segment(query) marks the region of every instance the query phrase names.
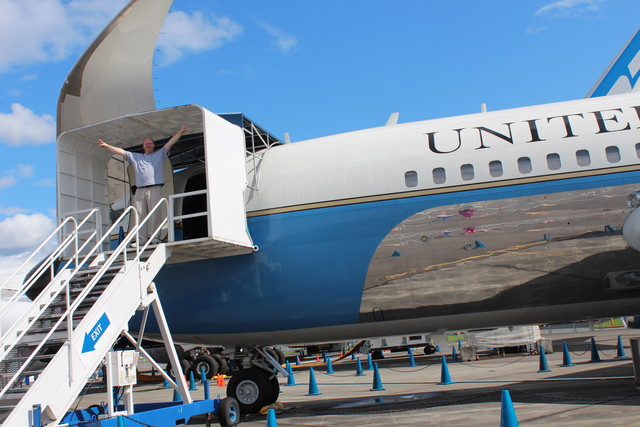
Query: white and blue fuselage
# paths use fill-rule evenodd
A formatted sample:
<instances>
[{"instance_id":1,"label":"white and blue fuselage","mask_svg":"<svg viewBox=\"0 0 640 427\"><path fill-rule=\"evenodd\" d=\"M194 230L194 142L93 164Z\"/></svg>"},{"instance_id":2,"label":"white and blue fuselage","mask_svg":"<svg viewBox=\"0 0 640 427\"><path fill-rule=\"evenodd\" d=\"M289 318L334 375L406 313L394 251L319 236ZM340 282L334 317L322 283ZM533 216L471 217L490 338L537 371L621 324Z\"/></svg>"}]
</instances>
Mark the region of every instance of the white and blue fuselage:
<instances>
[{"instance_id":1,"label":"white and blue fuselage","mask_svg":"<svg viewBox=\"0 0 640 427\"><path fill-rule=\"evenodd\" d=\"M173 302L166 310L177 340L223 344L303 342L444 329L530 323L635 313L640 293L640 282L619 292L604 282L611 272L640 270L637 253L628 247L621 234L622 225L635 206L633 197L640 188L640 99L636 93L382 127L280 146L267 150L258 168L259 187L247 191L248 229L259 251L248 255L165 266L156 280L163 299ZM608 259L615 252L618 262Z\"/></svg>"}]
</instances>

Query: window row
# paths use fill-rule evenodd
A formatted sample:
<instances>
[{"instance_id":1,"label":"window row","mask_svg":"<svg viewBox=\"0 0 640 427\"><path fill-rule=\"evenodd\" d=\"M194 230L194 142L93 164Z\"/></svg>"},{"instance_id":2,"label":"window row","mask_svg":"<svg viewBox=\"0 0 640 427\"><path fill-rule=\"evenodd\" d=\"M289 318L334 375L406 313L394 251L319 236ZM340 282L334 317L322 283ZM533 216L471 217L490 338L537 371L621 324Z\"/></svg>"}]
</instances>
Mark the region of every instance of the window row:
<instances>
[{"instance_id":1,"label":"window row","mask_svg":"<svg viewBox=\"0 0 640 427\"><path fill-rule=\"evenodd\" d=\"M584 148L575 152L575 158L578 166L583 167L588 167L591 163L591 157L589 151ZM556 153L550 153L546 157L547 168L552 171L560 169L562 165L561 156ZM528 174L532 172L532 160L528 157L524 156L517 159L517 163L518 171L522 174ZM617 146L609 146L605 148L606 159L610 163L618 163L621 159L620 151ZM488 163L489 172L490 176L496 178L501 177L504 173L502 161L495 160ZM463 180L469 181L475 178L474 166L471 164L463 164L460 168L460 175ZM441 184L445 183L447 178L445 169L441 167L437 167L432 170L432 176L434 184ZM418 184L418 176L416 171L407 171L405 174L405 185L408 187L416 187ZM640 158L640 142L635 147L638 158Z\"/></svg>"}]
</instances>

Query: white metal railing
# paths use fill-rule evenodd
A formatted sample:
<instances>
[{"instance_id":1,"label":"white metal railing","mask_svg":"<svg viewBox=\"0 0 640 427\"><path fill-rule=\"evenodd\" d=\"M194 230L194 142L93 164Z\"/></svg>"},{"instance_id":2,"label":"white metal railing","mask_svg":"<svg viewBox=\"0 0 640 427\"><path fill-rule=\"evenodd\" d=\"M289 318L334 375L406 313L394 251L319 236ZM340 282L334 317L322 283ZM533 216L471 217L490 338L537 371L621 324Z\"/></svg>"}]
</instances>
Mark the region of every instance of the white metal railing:
<instances>
[{"instance_id":1,"label":"white metal railing","mask_svg":"<svg viewBox=\"0 0 640 427\"><path fill-rule=\"evenodd\" d=\"M43 242L3 284L0 289L5 289L12 280L29 265L35 256L65 227L69 225L73 225L73 231L66 236L55 249L44 259L30 276L24 280L14 294L0 312L0 318L4 317L8 312L16 303L35 283L46 270L50 270L50 275L49 282L53 281L62 271L60 268L57 273L54 268L54 263L67 248L74 244L75 261L77 264L77 253L81 250L78 246L79 231L82 230L84 225L88 223L90 218L95 215L99 216L99 209L93 209L89 211L79 224L76 218L72 216L67 217ZM86 241L90 241L91 237Z\"/></svg>"},{"instance_id":2,"label":"white metal railing","mask_svg":"<svg viewBox=\"0 0 640 427\"><path fill-rule=\"evenodd\" d=\"M175 242L175 222L179 220L187 219L205 216L207 217L207 236L210 236L209 223L210 223L208 205L208 200L207 203L207 208L205 211L184 215L175 216L174 208L174 204L176 200L198 195L204 194L208 195L208 191L206 189L172 195L169 197L168 226L169 242Z\"/></svg>"},{"instance_id":3,"label":"white metal railing","mask_svg":"<svg viewBox=\"0 0 640 427\"><path fill-rule=\"evenodd\" d=\"M71 355L75 354L73 344L72 335L74 330L73 323L73 314L106 272L121 255L123 256L123 270L127 270L130 264L127 259L127 248L135 237L135 255L131 261L138 261L141 254L146 250L152 239L156 237L168 220L165 216L159 227L155 229L142 249L139 246L139 231L163 204L167 204L167 199L161 199L154 207L143 221L139 222L137 211L132 207L128 207L109 229L88 252L80 262L78 254L93 237L88 238L84 245L78 249L72 258L65 264L65 268L70 267L70 263L75 259L75 266L64 286L60 288L47 305L39 308L41 314L61 291L65 290L66 311L60 317L10 379L8 379L4 387L0 392L0 398L4 395L32 361L44 345L58 329L65 319L67 322L67 338L69 354L69 380L74 381L71 375L72 369L72 359ZM90 281L72 303L70 295L70 284L72 279L93 255L97 253L111 234L130 214L134 216L134 227L96 272ZM24 336L29 328L24 328L11 347L15 346L18 340ZM21 317L29 316L31 312L25 312L15 324L25 320ZM140 288L140 298L143 292ZM5 354L11 349L7 348ZM11 327L7 333L11 333ZM77 242L77 232L75 236Z\"/></svg>"}]
</instances>

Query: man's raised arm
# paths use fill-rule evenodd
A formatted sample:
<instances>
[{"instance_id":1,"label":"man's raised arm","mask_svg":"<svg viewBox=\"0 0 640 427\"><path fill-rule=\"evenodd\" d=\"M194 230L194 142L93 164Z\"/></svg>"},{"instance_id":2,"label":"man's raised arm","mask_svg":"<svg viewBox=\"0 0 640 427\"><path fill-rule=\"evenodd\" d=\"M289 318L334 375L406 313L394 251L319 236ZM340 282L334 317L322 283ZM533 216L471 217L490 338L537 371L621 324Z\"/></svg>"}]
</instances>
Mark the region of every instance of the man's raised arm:
<instances>
[{"instance_id":1,"label":"man's raised arm","mask_svg":"<svg viewBox=\"0 0 640 427\"><path fill-rule=\"evenodd\" d=\"M183 134L187 132L189 126L186 124L184 124L179 132L174 135L165 145L164 147L167 153L169 152L171 148L180 138Z\"/></svg>"},{"instance_id":2,"label":"man's raised arm","mask_svg":"<svg viewBox=\"0 0 640 427\"><path fill-rule=\"evenodd\" d=\"M102 140L98 138L97 144L102 148L106 148L106 149L114 154L119 154L117 155L125 156L126 152L123 148L115 147L106 143Z\"/></svg>"}]
</instances>

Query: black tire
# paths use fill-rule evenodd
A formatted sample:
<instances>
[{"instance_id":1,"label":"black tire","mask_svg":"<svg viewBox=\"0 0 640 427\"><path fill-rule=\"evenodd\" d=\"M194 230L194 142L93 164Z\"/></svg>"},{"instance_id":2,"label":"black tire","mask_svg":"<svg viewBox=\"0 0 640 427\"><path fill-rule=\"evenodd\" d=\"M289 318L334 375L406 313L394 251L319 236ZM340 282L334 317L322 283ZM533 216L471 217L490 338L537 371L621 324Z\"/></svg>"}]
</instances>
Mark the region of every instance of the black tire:
<instances>
[{"instance_id":1,"label":"black tire","mask_svg":"<svg viewBox=\"0 0 640 427\"><path fill-rule=\"evenodd\" d=\"M284 365L286 362L286 357L282 350L278 348L274 348L274 350L276 353L278 357L277 356L276 361L277 359L279 364Z\"/></svg>"},{"instance_id":2,"label":"black tire","mask_svg":"<svg viewBox=\"0 0 640 427\"><path fill-rule=\"evenodd\" d=\"M279 357L275 349L273 348L264 348L265 352L269 354L272 358L273 357L276 362L279 363Z\"/></svg>"},{"instance_id":3,"label":"black tire","mask_svg":"<svg viewBox=\"0 0 640 427\"><path fill-rule=\"evenodd\" d=\"M189 370L191 369L191 365L189 361L185 359L181 359L180 362L181 367L184 375L188 375ZM176 377L173 371L173 368L170 363L168 363L166 369L168 375L175 381Z\"/></svg>"},{"instance_id":4,"label":"black tire","mask_svg":"<svg viewBox=\"0 0 640 427\"><path fill-rule=\"evenodd\" d=\"M384 355L382 351L380 350L376 350L372 352L371 353L371 357L373 360L377 360L384 359Z\"/></svg>"},{"instance_id":5,"label":"black tire","mask_svg":"<svg viewBox=\"0 0 640 427\"><path fill-rule=\"evenodd\" d=\"M271 393L267 402L266 405L269 405L273 403L277 402L280 392L280 386L277 375L273 375L269 381L269 383L271 387Z\"/></svg>"},{"instance_id":6,"label":"black tire","mask_svg":"<svg viewBox=\"0 0 640 427\"><path fill-rule=\"evenodd\" d=\"M256 413L264 406L270 403L266 403L273 398L273 384L269 379L269 374L261 369L257 368L251 368L247 369L243 369L233 373L233 375L227 386L227 396L235 398L238 402L241 413Z\"/></svg>"},{"instance_id":7,"label":"black tire","mask_svg":"<svg viewBox=\"0 0 640 427\"><path fill-rule=\"evenodd\" d=\"M235 398L231 397L228 397L221 400L220 405L218 409L218 418L219 422L222 427L233 427L238 425L240 421L240 406Z\"/></svg>"},{"instance_id":8,"label":"black tire","mask_svg":"<svg viewBox=\"0 0 640 427\"><path fill-rule=\"evenodd\" d=\"M194 361L192 366L192 370L194 374L194 378L197 380L201 378L201 371L204 367L205 376L207 379L211 379L219 373L219 365L215 358L210 355L203 354L197 357Z\"/></svg>"},{"instance_id":9,"label":"black tire","mask_svg":"<svg viewBox=\"0 0 640 427\"><path fill-rule=\"evenodd\" d=\"M431 344L429 344L424 347L424 352L426 355L430 355L436 353L436 347Z\"/></svg>"},{"instance_id":10,"label":"black tire","mask_svg":"<svg viewBox=\"0 0 640 427\"><path fill-rule=\"evenodd\" d=\"M215 354L212 354L211 357L213 357L218 363L219 368L218 372L222 375L227 375L229 371L227 361L219 355Z\"/></svg>"}]
</instances>

